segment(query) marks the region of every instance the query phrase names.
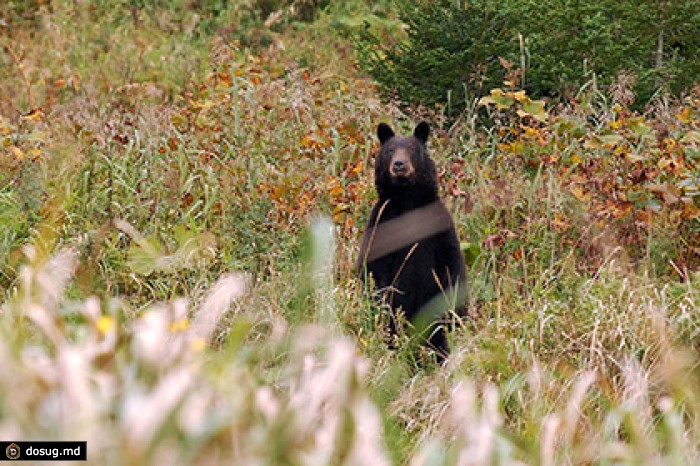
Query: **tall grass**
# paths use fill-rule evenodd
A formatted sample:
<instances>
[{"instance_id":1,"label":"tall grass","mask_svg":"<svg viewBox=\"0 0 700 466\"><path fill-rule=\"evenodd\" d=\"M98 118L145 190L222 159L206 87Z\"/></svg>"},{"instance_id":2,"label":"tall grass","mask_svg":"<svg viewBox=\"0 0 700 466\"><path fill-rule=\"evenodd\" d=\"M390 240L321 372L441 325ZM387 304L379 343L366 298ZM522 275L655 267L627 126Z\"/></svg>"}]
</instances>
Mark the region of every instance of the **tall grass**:
<instances>
[{"instance_id":1,"label":"tall grass","mask_svg":"<svg viewBox=\"0 0 700 466\"><path fill-rule=\"evenodd\" d=\"M374 362L359 353L356 340L342 335L342 294L332 288L330 233L323 221L315 227L309 278L315 297L306 309L321 320L292 326L280 314L269 320L253 307L262 293L241 274L227 274L218 279L197 303L184 299L154 304L136 312L121 300L71 300L65 296L80 258L71 248L41 260L30 245L24 251L28 261L21 269L16 290L1 307L2 406L0 428L4 438L88 440L90 462L96 464L211 464L229 461L256 464L389 464L392 457L398 464L695 464L698 460L698 409L696 356L677 347L675 339L676 318L672 317L664 292L646 291L611 273L588 280L584 286L616 285L620 287L606 302L586 288L581 293L592 301L588 312L607 316L589 325L587 334L575 335L577 328L542 321L529 324L513 314L508 324L491 321L458 336L456 351L444 367L396 372L403 360L385 353ZM531 313L554 320L557 315L545 304ZM221 337L220 320L226 315L226 337L216 349L209 346ZM684 292L682 307L693 305L694 293ZM543 342L555 341L563 340L553 355ZM385 435L413 438L408 444L396 438L385 440ZM396 422L403 426L401 435L394 431ZM547 328L558 336L547 337Z\"/></svg>"}]
</instances>

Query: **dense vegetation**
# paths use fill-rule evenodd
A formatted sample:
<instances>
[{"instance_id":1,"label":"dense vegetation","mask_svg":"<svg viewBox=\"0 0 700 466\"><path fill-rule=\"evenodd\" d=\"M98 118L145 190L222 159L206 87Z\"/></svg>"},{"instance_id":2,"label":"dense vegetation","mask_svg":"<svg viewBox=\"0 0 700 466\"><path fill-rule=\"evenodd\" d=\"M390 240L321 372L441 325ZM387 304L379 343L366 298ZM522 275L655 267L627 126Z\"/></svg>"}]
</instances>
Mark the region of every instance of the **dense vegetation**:
<instances>
[{"instance_id":1,"label":"dense vegetation","mask_svg":"<svg viewBox=\"0 0 700 466\"><path fill-rule=\"evenodd\" d=\"M357 42L362 64L378 82L383 93L410 105L442 105L450 116L459 115L472 101L506 79L514 80L534 96L566 98L576 94L583 85L592 81L607 87L623 73L634 78L632 89L638 96L638 106L643 107L655 94L669 92L677 96L691 88L700 77L700 5L692 0L637 1L561 0L546 2L533 0L419 1L398 0L396 4L401 19L406 25L406 29L366 25Z\"/></svg>"},{"instance_id":2,"label":"dense vegetation","mask_svg":"<svg viewBox=\"0 0 700 466\"><path fill-rule=\"evenodd\" d=\"M635 110L634 84L624 75L604 87L593 82L556 107L519 88L515 79L486 83L448 128L444 112L386 102L359 66L353 43L366 21L374 27L400 32L402 12L383 2L252 1L231 6L215 1L37 1L0 4L0 345L0 438L15 440L87 440L90 464L409 464L413 465L572 464L693 465L700 463L699 336L700 101L697 88L677 98L662 95L643 114ZM452 335L454 354L443 367L384 346L381 311L366 297L353 270L361 229L374 198L372 166L378 147L373 131L381 120L408 132L419 119L429 119L437 131L429 144L469 262L470 319ZM573 73L572 83L588 79Z\"/></svg>"}]
</instances>

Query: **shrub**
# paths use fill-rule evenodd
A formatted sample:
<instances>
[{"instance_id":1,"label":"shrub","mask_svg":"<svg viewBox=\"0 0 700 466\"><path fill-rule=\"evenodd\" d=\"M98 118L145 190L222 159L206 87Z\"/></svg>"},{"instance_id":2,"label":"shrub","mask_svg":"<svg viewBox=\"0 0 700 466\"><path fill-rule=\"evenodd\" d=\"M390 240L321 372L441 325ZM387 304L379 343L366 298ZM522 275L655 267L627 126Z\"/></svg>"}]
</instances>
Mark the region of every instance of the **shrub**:
<instances>
[{"instance_id":1,"label":"shrub","mask_svg":"<svg viewBox=\"0 0 700 466\"><path fill-rule=\"evenodd\" d=\"M399 16L406 25L405 38L398 40L388 34L376 35L368 26L360 32L357 46L361 65L376 79L385 97L397 97L406 103L432 106L449 103L448 112L461 110L469 97L480 94L501 82L503 74L498 58L515 56L517 48L513 27L516 19L509 13L509 2L498 2L490 0L474 1L458 7L450 0L417 3L400 0L396 2Z\"/></svg>"},{"instance_id":2,"label":"shrub","mask_svg":"<svg viewBox=\"0 0 700 466\"><path fill-rule=\"evenodd\" d=\"M697 58L700 47L700 8L695 1L681 0L658 2L632 2L560 0L554 3L529 0L497 2L488 0L461 3L445 0L418 3L396 0L395 4L400 18L406 25L405 37L396 38L367 28L359 34L357 42L361 65L376 79L385 96L398 95L403 103L411 105L448 105L447 114L456 114L465 108L467 97L485 93L487 89L499 85L504 71L498 58L519 64L524 86L533 96L562 96L576 90L595 75L600 84L607 85L623 70L637 75L635 91L640 97L639 102L646 102L660 87L677 94L693 85L700 75L700 62Z\"/></svg>"}]
</instances>

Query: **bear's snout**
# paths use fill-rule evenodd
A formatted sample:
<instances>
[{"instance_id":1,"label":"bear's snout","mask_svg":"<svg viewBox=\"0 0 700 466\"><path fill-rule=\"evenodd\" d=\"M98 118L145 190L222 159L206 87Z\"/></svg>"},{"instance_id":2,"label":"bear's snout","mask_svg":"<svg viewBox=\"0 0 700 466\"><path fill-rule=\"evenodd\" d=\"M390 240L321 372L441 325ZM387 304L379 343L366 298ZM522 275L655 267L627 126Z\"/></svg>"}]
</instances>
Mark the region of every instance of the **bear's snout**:
<instances>
[{"instance_id":1,"label":"bear's snout","mask_svg":"<svg viewBox=\"0 0 700 466\"><path fill-rule=\"evenodd\" d=\"M392 177L397 178L406 178L411 176L415 170L412 164L409 156L406 151L400 150L396 151L391 160L389 170Z\"/></svg>"}]
</instances>

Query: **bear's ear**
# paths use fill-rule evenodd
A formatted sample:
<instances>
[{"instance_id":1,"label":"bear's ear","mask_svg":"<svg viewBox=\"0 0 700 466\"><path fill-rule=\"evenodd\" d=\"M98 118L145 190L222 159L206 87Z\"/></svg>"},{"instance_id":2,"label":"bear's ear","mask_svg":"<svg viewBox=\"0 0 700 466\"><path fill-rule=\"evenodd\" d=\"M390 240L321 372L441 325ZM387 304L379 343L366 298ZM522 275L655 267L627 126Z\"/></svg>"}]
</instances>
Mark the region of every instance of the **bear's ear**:
<instances>
[{"instance_id":1,"label":"bear's ear","mask_svg":"<svg viewBox=\"0 0 700 466\"><path fill-rule=\"evenodd\" d=\"M395 134L391 128L385 123L379 123L377 130L377 135L382 146L385 142L392 138Z\"/></svg>"},{"instance_id":2,"label":"bear's ear","mask_svg":"<svg viewBox=\"0 0 700 466\"><path fill-rule=\"evenodd\" d=\"M418 139L425 143L427 142L428 137L430 133L430 128L427 122L420 122L414 130L414 136Z\"/></svg>"}]
</instances>

